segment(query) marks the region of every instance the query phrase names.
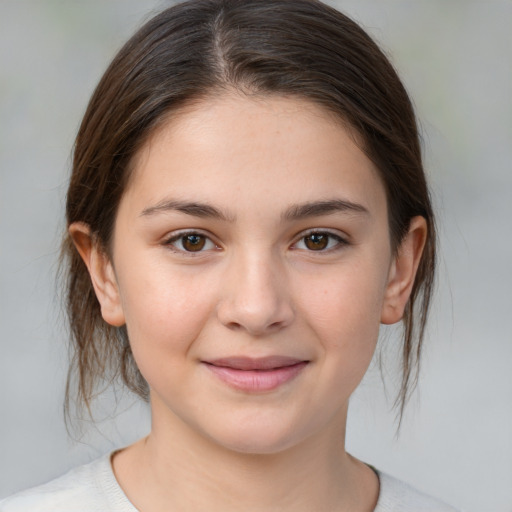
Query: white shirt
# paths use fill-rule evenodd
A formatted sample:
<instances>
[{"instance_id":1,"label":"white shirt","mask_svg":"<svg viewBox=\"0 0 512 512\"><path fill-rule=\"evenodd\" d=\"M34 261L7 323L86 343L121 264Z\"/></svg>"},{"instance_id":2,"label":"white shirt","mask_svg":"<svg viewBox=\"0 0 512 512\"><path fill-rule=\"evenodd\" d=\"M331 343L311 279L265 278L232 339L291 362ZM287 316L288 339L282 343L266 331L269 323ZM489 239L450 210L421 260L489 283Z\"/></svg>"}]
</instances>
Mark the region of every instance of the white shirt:
<instances>
[{"instance_id":1,"label":"white shirt","mask_svg":"<svg viewBox=\"0 0 512 512\"><path fill-rule=\"evenodd\" d=\"M127 498L115 478L111 464L111 454L107 454L91 463L75 468L64 475L48 483L19 493L0 501L0 512L139 512ZM378 502L374 512L458 512L451 507L414 489L408 485L384 473L377 471L380 482L380 490Z\"/></svg>"}]
</instances>

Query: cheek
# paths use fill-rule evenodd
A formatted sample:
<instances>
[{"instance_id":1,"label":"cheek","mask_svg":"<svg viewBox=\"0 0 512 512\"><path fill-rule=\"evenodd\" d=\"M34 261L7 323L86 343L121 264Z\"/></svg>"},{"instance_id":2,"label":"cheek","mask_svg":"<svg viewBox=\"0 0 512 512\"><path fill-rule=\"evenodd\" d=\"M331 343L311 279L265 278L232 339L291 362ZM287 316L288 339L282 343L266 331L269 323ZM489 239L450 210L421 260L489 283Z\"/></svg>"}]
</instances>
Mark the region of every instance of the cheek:
<instances>
[{"instance_id":1,"label":"cheek","mask_svg":"<svg viewBox=\"0 0 512 512\"><path fill-rule=\"evenodd\" d=\"M349 265L330 274L317 282L315 286L305 286L300 294L302 298L301 307L309 327L314 333L316 338L320 340L325 357L336 365L341 366L350 373L354 370L359 373L363 367L363 373L371 360L378 338L382 303L385 286L385 269L370 265Z\"/></svg>"},{"instance_id":2,"label":"cheek","mask_svg":"<svg viewBox=\"0 0 512 512\"><path fill-rule=\"evenodd\" d=\"M380 310L375 300L368 300L364 293L368 288L363 283L353 284L348 280L341 280L327 286L310 297L309 302L311 312L309 328L313 330L315 338L320 340L319 362L323 378L320 384L324 394L333 406L328 412L334 413L345 405L365 374L371 362L376 346L379 333Z\"/></svg>"},{"instance_id":3,"label":"cheek","mask_svg":"<svg viewBox=\"0 0 512 512\"><path fill-rule=\"evenodd\" d=\"M349 335L358 337L369 328L374 331L376 326L380 325L380 315L384 294L384 281L382 273L368 267L364 268L358 268L353 266L345 271L332 272L326 278L312 286L305 286L302 295L303 299L302 303L305 310L314 313L310 315L311 319L319 328L335 333L339 329Z\"/></svg>"},{"instance_id":4,"label":"cheek","mask_svg":"<svg viewBox=\"0 0 512 512\"><path fill-rule=\"evenodd\" d=\"M147 380L151 382L151 375L160 364L173 365L173 358L183 357L200 334L213 309L215 287L208 284L205 279L186 271L182 272L173 272L171 266L153 264L149 261L134 263L134 270L127 274L120 273L119 279L122 304L125 315L127 329L133 353L140 370ZM129 279L122 279L125 274Z\"/></svg>"}]
</instances>

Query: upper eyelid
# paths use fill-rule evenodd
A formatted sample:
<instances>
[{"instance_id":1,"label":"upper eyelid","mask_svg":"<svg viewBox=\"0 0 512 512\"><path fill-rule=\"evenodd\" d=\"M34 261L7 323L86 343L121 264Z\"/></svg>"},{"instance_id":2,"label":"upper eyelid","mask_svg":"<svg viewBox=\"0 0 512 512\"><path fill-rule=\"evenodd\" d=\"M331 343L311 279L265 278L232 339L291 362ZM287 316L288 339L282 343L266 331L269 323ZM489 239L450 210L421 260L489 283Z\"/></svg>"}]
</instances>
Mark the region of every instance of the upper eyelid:
<instances>
[{"instance_id":1,"label":"upper eyelid","mask_svg":"<svg viewBox=\"0 0 512 512\"><path fill-rule=\"evenodd\" d=\"M220 245L212 235L200 229L186 229L175 231L167 235L162 238L161 245L171 250L177 254L196 257L205 256L205 254L213 250L217 250L221 248ZM210 248L205 250L195 251L189 251L183 250L174 246L174 243L180 240L179 239L188 235L196 235L203 236L213 244L214 248Z\"/></svg>"},{"instance_id":2,"label":"upper eyelid","mask_svg":"<svg viewBox=\"0 0 512 512\"><path fill-rule=\"evenodd\" d=\"M300 232L295 238L295 243L305 237L312 234L326 234L340 239L348 243L349 239L348 235L338 230L327 228L312 228Z\"/></svg>"},{"instance_id":3,"label":"upper eyelid","mask_svg":"<svg viewBox=\"0 0 512 512\"><path fill-rule=\"evenodd\" d=\"M166 247L170 247L181 238L190 235L195 235L204 236L208 240L214 245L216 249L220 249L220 244L213 235L200 229L186 229L175 231L162 237L160 244ZM175 248L177 252L182 253L180 252L194 254L198 257L200 253L207 252L205 251L199 251L195 252L191 251L182 251L181 249Z\"/></svg>"},{"instance_id":4,"label":"upper eyelid","mask_svg":"<svg viewBox=\"0 0 512 512\"><path fill-rule=\"evenodd\" d=\"M294 237L291 245L295 245L301 240L311 234L326 234L338 239L343 243L349 243L349 236L346 234L334 229L326 228L312 228L301 231ZM181 237L193 234L197 234L205 237L212 241L217 247L221 246L217 238L211 232L197 228L189 228L191 229L184 228L167 235L163 237L163 243L167 244L170 242L177 240Z\"/></svg>"},{"instance_id":5,"label":"upper eyelid","mask_svg":"<svg viewBox=\"0 0 512 512\"><path fill-rule=\"evenodd\" d=\"M352 245L348 236L349 235L345 235L336 230L332 230L327 228L313 228L308 230L304 231L297 235L290 247L290 249L295 250L293 249L300 250L302 249L297 247L304 239L310 235L317 234L324 234L336 240L336 245L332 248L315 251L310 251L313 253L322 254L326 254L341 249L342 247Z\"/></svg>"},{"instance_id":6,"label":"upper eyelid","mask_svg":"<svg viewBox=\"0 0 512 512\"><path fill-rule=\"evenodd\" d=\"M201 229L193 228L191 229L184 229L180 230L167 234L162 238L164 242L167 242L179 239L179 238L184 236L196 234L202 236L209 239L215 243L215 236L207 231Z\"/></svg>"}]
</instances>

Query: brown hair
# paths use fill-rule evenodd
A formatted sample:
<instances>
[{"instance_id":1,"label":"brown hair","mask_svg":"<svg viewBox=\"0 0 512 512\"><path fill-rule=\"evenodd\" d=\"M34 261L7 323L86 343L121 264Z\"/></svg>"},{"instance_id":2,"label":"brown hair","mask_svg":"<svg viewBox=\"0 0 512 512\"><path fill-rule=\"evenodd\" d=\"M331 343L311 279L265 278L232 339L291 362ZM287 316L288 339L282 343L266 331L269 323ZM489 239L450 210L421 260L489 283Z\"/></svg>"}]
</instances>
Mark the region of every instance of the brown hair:
<instances>
[{"instance_id":1,"label":"brown hair","mask_svg":"<svg viewBox=\"0 0 512 512\"><path fill-rule=\"evenodd\" d=\"M436 239L433 214L424 173L415 115L406 91L391 64L371 38L353 20L316 0L192 0L165 10L146 23L121 49L103 76L91 99L77 135L66 209L68 225L78 221L88 224L94 237L108 251L118 206L129 177L131 160L159 123L185 104L225 90L235 89L256 94L292 95L309 100L327 109L355 130L362 148L378 168L387 193L390 234L393 247L398 248L413 216L421 215L427 220L428 236L414 286L403 317L402 380L396 403L401 415L411 389L416 383L419 360L434 280ZM134 361L125 329L112 327L104 321L86 268L68 235L63 244L63 257L66 263L67 304L74 355L70 369L66 398L69 406L71 383L75 375L79 402L88 407L100 382L108 383L120 376L129 389L147 400L148 388Z\"/></svg>"}]
</instances>

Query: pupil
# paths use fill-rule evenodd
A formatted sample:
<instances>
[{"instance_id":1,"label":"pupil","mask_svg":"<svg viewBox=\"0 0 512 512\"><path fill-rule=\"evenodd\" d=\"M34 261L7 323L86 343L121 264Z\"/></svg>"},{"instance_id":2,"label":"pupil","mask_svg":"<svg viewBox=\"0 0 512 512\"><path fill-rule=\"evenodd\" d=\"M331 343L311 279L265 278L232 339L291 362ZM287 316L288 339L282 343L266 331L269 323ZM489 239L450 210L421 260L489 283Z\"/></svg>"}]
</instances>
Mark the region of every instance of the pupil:
<instances>
[{"instance_id":1,"label":"pupil","mask_svg":"<svg viewBox=\"0 0 512 512\"><path fill-rule=\"evenodd\" d=\"M323 249L327 247L328 241L328 236L321 234L310 234L306 239L306 245L309 249L314 250L319 250Z\"/></svg>"},{"instance_id":2,"label":"pupil","mask_svg":"<svg viewBox=\"0 0 512 512\"><path fill-rule=\"evenodd\" d=\"M205 240L203 236L199 235L188 235L183 238L183 245L186 250L191 251L199 251L203 248L205 244Z\"/></svg>"}]
</instances>

